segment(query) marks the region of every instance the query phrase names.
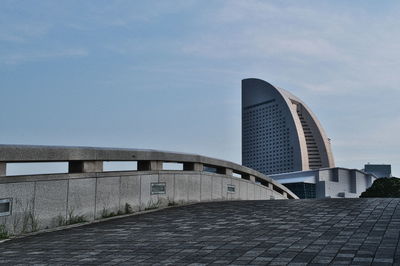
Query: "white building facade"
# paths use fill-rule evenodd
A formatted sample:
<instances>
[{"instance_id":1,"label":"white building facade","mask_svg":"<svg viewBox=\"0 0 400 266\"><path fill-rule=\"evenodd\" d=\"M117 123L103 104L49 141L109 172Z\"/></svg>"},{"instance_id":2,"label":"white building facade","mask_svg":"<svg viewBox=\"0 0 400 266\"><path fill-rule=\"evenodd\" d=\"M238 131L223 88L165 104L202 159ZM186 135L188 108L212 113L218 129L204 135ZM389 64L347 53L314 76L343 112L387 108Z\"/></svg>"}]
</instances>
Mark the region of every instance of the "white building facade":
<instances>
[{"instance_id":1,"label":"white building facade","mask_svg":"<svg viewBox=\"0 0 400 266\"><path fill-rule=\"evenodd\" d=\"M288 188L300 198L357 198L369 187L370 187L377 177L375 175L364 172L360 170L343 168L335 167L337 168L325 168L313 170L278 174L269 176Z\"/></svg>"}]
</instances>

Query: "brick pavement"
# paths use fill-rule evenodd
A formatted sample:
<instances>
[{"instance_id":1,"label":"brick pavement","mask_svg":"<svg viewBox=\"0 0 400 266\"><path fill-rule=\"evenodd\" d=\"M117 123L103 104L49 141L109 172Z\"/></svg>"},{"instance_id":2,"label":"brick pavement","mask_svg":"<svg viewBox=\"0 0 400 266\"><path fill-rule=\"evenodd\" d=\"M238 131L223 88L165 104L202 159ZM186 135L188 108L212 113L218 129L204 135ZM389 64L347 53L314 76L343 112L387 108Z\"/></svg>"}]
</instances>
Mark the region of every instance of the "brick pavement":
<instances>
[{"instance_id":1,"label":"brick pavement","mask_svg":"<svg viewBox=\"0 0 400 266\"><path fill-rule=\"evenodd\" d=\"M309 265L400 265L400 248L399 244L400 220L400 199L326 199L324 200L289 200L224 202L204 203L161 210L156 212L134 216L12 240L0 244L0 264L42 264L59 265L63 264L102 265L228 265Z\"/></svg>"}]
</instances>

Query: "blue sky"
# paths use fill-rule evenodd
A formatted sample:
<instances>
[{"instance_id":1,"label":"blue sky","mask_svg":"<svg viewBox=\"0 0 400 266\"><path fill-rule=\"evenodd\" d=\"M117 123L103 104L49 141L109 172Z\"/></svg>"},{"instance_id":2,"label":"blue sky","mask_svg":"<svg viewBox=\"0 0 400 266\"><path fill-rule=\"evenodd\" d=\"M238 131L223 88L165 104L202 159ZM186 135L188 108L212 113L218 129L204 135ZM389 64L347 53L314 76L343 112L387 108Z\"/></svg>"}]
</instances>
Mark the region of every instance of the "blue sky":
<instances>
[{"instance_id":1,"label":"blue sky","mask_svg":"<svg viewBox=\"0 0 400 266\"><path fill-rule=\"evenodd\" d=\"M146 148L196 153L237 162L241 162L241 120L240 101L241 79L251 77L260 78L288 90L305 101L317 115L332 141L334 155L338 166L361 169L366 162L392 164L394 174L400 176L400 106L400 21L398 17L400 6L398 1L207 1L184 0L180 1L15 1L1 0L0 5L0 104L1 144L77 145Z\"/></svg>"}]
</instances>

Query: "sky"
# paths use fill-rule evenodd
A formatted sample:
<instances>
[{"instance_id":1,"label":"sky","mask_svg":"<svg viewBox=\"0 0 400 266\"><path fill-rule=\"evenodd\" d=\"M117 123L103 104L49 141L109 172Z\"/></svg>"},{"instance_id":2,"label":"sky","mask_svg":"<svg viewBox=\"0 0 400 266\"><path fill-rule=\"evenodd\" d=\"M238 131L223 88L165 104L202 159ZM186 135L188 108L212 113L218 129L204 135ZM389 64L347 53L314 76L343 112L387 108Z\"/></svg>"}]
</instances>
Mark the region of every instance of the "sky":
<instances>
[{"instance_id":1,"label":"sky","mask_svg":"<svg viewBox=\"0 0 400 266\"><path fill-rule=\"evenodd\" d=\"M400 176L400 40L400 1L310 1L200 0L142 1L76 0L55 1L49 0L27 1L1 0L0 6L0 144L62 145L112 147L154 149L194 153L241 163L241 80L250 77L263 79L276 86L284 88L303 100L318 117L330 138L337 166L361 169L367 162L392 164L393 175Z\"/></svg>"}]
</instances>

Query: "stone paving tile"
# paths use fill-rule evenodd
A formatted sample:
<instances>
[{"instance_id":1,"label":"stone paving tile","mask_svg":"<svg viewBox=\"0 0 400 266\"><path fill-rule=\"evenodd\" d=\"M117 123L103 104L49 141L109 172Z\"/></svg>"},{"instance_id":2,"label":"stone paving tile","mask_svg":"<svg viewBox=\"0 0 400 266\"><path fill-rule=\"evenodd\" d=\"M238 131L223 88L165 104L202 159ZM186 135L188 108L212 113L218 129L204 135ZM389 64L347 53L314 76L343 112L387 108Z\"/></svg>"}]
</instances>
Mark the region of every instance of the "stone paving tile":
<instances>
[{"instance_id":1,"label":"stone paving tile","mask_svg":"<svg viewBox=\"0 0 400 266\"><path fill-rule=\"evenodd\" d=\"M221 202L205 203L162 210L156 212L134 216L48 233L7 241L0 244L0 265L166 265L322 265L400 265L400 199L325 199L323 200L289 200Z\"/></svg>"}]
</instances>

